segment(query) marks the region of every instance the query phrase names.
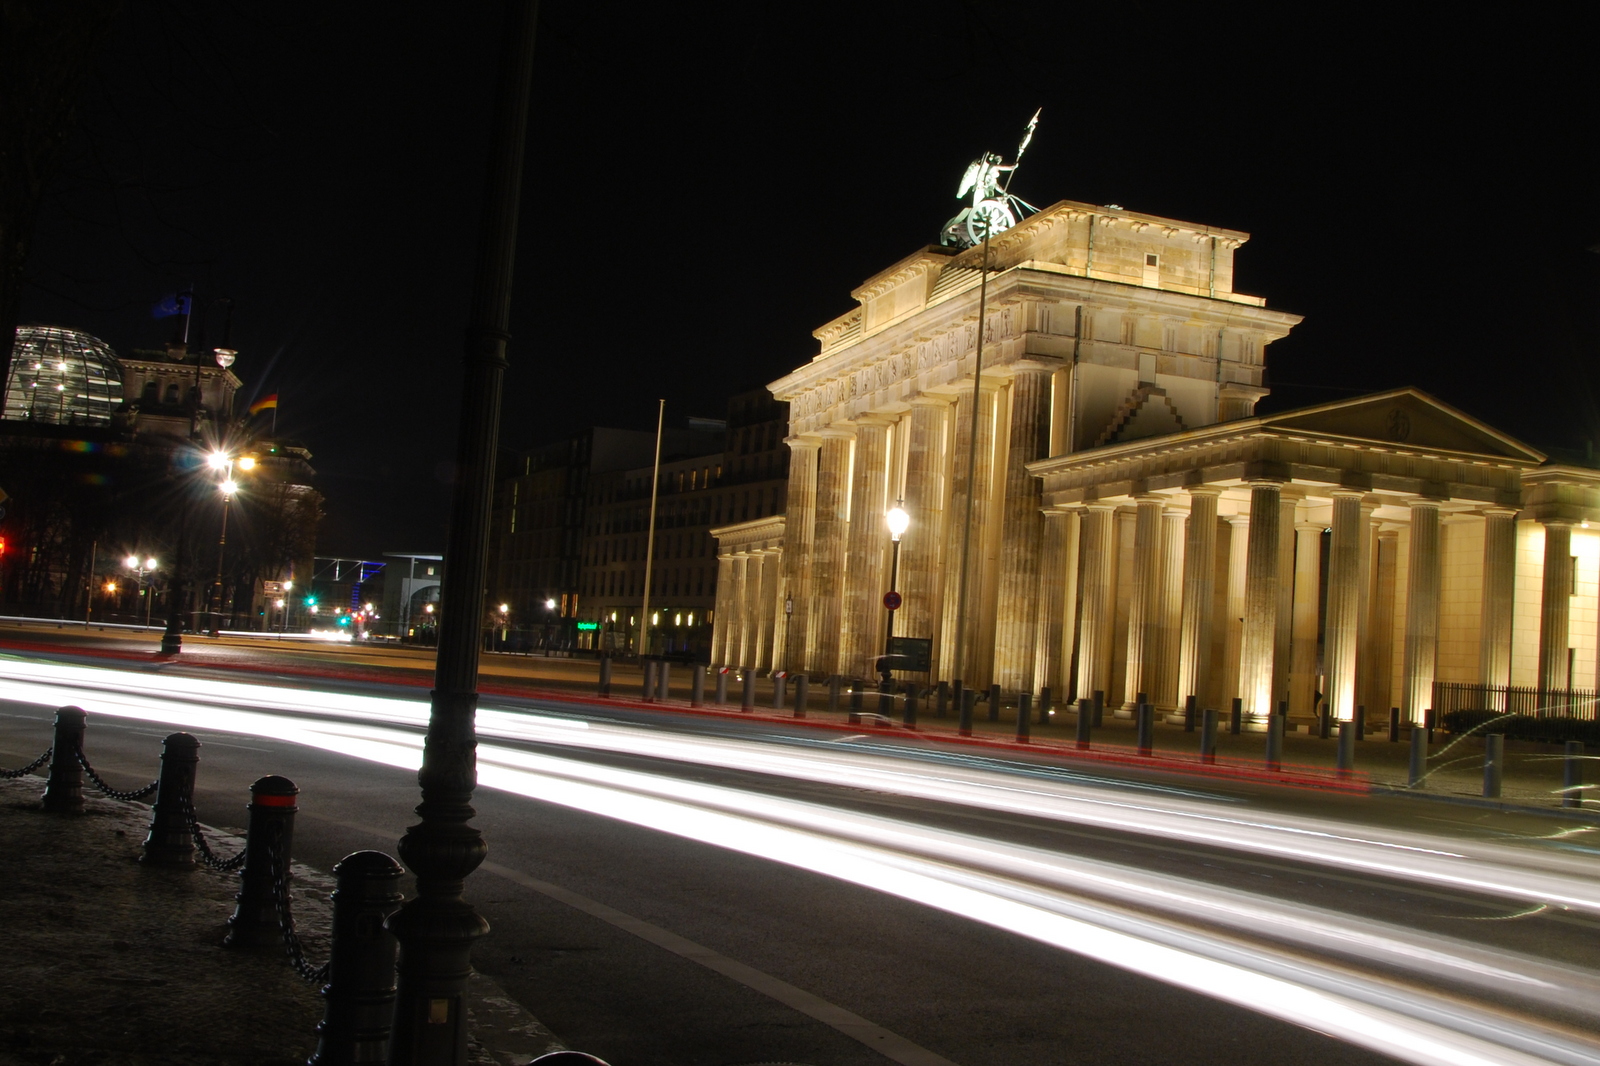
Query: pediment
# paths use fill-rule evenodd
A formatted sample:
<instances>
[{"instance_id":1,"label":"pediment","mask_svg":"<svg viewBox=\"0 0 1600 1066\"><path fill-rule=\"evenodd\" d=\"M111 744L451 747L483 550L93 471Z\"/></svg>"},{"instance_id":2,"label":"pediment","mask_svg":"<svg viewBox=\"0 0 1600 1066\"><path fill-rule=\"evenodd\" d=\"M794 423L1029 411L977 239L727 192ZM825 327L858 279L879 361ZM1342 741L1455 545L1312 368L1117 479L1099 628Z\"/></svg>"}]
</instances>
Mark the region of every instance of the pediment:
<instances>
[{"instance_id":1,"label":"pediment","mask_svg":"<svg viewBox=\"0 0 1600 1066\"><path fill-rule=\"evenodd\" d=\"M1546 458L1542 453L1418 390L1407 388L1263 417L1261 421L1264 428L1348 439L1352 438L1408 449L1431 449L1540 464Z\"/></svg>"}]
</instances>

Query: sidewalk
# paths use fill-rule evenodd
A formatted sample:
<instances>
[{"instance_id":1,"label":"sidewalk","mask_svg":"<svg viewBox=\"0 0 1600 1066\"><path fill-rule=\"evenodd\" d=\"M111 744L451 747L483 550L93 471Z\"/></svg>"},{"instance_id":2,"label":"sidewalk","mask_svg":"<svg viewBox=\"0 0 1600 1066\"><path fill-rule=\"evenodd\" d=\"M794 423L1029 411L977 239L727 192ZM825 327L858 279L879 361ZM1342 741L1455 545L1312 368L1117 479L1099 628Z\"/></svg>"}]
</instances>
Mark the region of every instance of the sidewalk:
<instances>
[{"instance_id":1,"label":"sidewalk","mask_svg":"<svg viewBox=\"0 0 1600 1066\"><path fill-rule=\"evenodd\" d=\"M221 946L239 875L141 866L136 862L150 817L147 805L106 800L87 789L83 815L45 814L39 805L42 776L0 781L0 853L6 854L6 891L0 894L0 927L6 930L7 964L0 968L0 1066L302 1066L316 1046L315 1026L322 1016L321 996L291 970L282 950L238 951ZM538 1025L489 980L475 977L471 1009L475 1066L509 1066L561 1046ZM293 907L297 928L311 958L327 957L332 877L296 863ZM233 854L244 842L236 836L207 829L207 837L221 854Z\"/></svg>"}]
</instances>

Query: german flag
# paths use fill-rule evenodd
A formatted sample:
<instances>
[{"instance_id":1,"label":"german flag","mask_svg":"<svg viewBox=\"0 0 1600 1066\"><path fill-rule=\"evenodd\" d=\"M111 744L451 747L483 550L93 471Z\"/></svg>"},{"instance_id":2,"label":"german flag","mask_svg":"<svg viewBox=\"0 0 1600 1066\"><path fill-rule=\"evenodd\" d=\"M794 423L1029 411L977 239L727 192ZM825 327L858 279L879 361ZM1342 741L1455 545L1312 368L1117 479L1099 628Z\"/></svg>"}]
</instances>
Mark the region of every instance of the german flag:
<instances>
[{"instance_id":1,"label":"german flag","mask_svg":"<svg viewBox=\"0 0 1600 1066\"><path fill-rule=\"evenodd\" d=\"M260 399L251 405L248 410L250 417L269 409L277 410L279 400L278 395L274 393Z\"/></svg>"}]
</instances>

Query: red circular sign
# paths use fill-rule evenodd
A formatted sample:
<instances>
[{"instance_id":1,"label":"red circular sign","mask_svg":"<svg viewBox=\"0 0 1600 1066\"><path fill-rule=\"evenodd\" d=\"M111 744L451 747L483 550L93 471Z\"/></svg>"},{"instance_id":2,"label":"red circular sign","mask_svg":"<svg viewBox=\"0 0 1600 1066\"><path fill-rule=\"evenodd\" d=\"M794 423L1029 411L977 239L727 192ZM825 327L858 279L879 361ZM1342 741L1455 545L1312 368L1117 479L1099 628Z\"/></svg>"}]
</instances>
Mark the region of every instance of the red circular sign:
<instances>
[{"instance_id":1,"label":"red circular sign","mask_svg":"<svg viewBox=\"0 0 1600 1066\"><path fill-rule=\"evenodd\" d=\"M898 609L902 604L902 599L901 594L896 591L890 591L883 596L883 603L885 608L892 611Z\"/></svg>"}]
</instances>

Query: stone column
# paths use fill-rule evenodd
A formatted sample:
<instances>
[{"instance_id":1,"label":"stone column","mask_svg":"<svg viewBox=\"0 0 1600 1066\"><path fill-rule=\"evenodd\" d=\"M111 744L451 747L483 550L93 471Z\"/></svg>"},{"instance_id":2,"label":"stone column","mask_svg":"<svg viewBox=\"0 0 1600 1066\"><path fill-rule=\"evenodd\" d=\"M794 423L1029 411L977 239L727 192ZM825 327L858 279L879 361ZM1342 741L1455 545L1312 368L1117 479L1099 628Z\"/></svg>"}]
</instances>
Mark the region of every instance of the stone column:
<instances>
[{"instance_id":1,"label":"stone column","mask_svg":"<svg viewBox=\"0 0 1600 1066\"><path fill-rule=\"evenodd\" d=\"M1311 715L1315 713L1317 686L1321 538L1323 529L1322 525L1302 522L1296 525L1295 573L1293 595L1293 629L1291 651L1291 707L1296 714Z\"/></svg>"},{"instance_id":2,"label":"stone column","mask_svg":"<svg viewBox=\"0 0 1600 1066\"><path fill-rule=\"evenodd\" d=\"M846 508L852 431L846 428L832 427L822 432L817 476L813 558L810 570L811 595L808 622L808 657L806 668L813 673L831 675L839 672L841 603L844 586L845 549L848 524Z\"/></svg>"},{"instance_id":3,"label":"stone column","mask_svg":"<svg viewBox=\"0 0 1600 1066\"><path fill-rule=\"evenodd\" d=\"M1078 635L1079 678L1077 688L1080 698L1089 696L1095 691L1107 691L1111 674L1110 667L1112 636L1115 619L1116 554L1115 549L1115 508L1110 505L1092 504L1083 516L1081 538L1082 596L1083 600ZM1115 696L1107 692L1108 701Z\"/></svg>"},{"instance_id":4,"label":"stone column","mask_svg":"<svg viewBox=\"0 0 1600 1066\"><path fill-rule=\"evenodd\" d=\"M729 646L730 623L733 614L734 578L734 559L729 556L720 556L718 560L718 573L715 597L715 611L711 652L711 665L731 665Z\"/></svg>"},{"instance_id":5,"label":"stone column","mask_svg":"<svg viewBox=\"0 0 1600 1066\"><path fill-rule=\"evenodd\" d=\"M752 614L752 628L754 649L749 663L758 671L771 670L771 657L776 587L778 583L778 560L772 552L761 552L752 558L753 574L760 579L751 581L751 591L755 598Z\"/></svg>"},{"instance_id":6,"label":"stone column","mask_svg":"<svg viewBox=\"0 0 1600 1066\"><path fill-rule=\"evenodd\" d=\"M1125 664L1125 679L1122 710L1129 713L1136 707L1138 692L1149 693L1154 677L1154 661L1159 645L1160 632L1162 515L1165 500L1162 496L1145 495L1137 498L1137 504Z\"/></svg>"},{"instance_id":7,"label":"stone column","mask_svg":"<svg viewBox=\"0 0 1600 1066\"><path fill-rule=\"evenodd\" d=\"M1293 580L1296 536L1295 530L1296 516L1303 490L1295 486L1285 486L1280 499L1279 522L1279 573L1281 580L1278 586L1277 627L1275 634L1273 666L1273 699L1275 704L1289 698L1289 680L1292 667L1293 600L1294 594Z\"/></svg>"},{"instance_id":8,"label":"stone column","mask_svg":"<svg viewBox=\"0 0 1600 1066\"><path fill-rule=\"evenodd\" d=\"M1162 710L1173 711L1182 704L1178 686L1186 512L1168 508L1162 518L1159 599L1155 607L1158 639L1153 650L1151 682L1149 688L1150 702Z\"/></svg>"},{"instance_id":9,"label":"stone column","mask_svg":"<svg viewBox=\"0 0 1600 1066\"><path fill-rule=\"evenodd\" d=\"M1212 616L1215 588L1218 486L1200 486L1189 490L1190 509L1185 536L1181 617L1179 639L1177 698L1179 706L1190 694L1202 701L1208 689L1212 648Z\"/></svg>"},{"instance_id":10,"label":"stone column","mask_svg":"<svg viewBox=\"0 0 1600 1066\"><path fill-rule=\"evenodd\" d=\"M1245 602L1239 687L1245 716L1259 721L1266 719L1273 711L1273 666L1278 622L1281 547L1280 524L1281 486L1280 482L1251 482L1251 503L1246 556Z\"/></svg>"},{"instance_id":11,"label":"stone column","mask_svg":"<svg viewBox=\"0 0 1600 1066\"><path fill-rule=\"evenodd\" d=\"M993 377L985 377L985 386L977 400L978 420L974 469L968 469L968 455L972 440L973 390L969 383L960 390L954 413L954 473L945 525L944 580L941 669L948 679L962 679L968 687L982 687L991 672L992 650L975 647L982 629L980 614L984 593L986 523L994 521L988 512L992 493L994 413ZM961 624L962 662L955 662L956 626L964 538L967 533L967 503L969 492L973 500L970 551L968 555L965 614Z\"/></svg>"},{"instance_id":12,"label":"stone column","mask_svg":"<svg viewBox=\"0 0 1600 1066\"><path fill-rule=\"evenodd\" d=\"M1415 499L1410 502L1411 530L1407 576L1407 608L1403 666L1402 715L1407 722L1420 723L1424 711L1432 706L1432 687L1436 668L1441 578L1439 500Z\"/></svg>"},{"instance_id":13,"label":"stone column","mask_svg":"<svg viewBox=\"0 0 1600 1066\"><path fill-rule=\"evenodd\" d=\"M1084 511L1075 507L1066 516L1067 523L1063 548L1063 571L1062 576L1063 596L1060 613L1061 624L1056 643L1060 658L1057 678L1059 686L1059 700L1063 705L1077 690L1073 672L1073 660L1077 646L1078 618L1080 606L1078 602L1082 522Z\"/></svg>"},{"instance_id":14,"label":"stone column","mask_svg":"<svg viewBox=\"0 0 1600 1066\"><path fill-rule=\"evenodd\" d=\"M1004 479L994 665L996 682L1007 692L1031 692L1037 648L1040 573L1039 559L1043 535L1042 482L1025 468L1027 464L1049 456L1051 377L1047 367L1018 366L1010 381L1010 422Z\"/></svg>"},{"instance_id":15,"label":"stone column","mask_svg":"<svg viewBox=\"0 0 1600 1066\"><path fill-rule=\"evenodd\" d=\"M1227 609L1221 699L1224 704L1234 698L1244 698L1240 683L1243 642L1244 619L1246 612L1247 561L1249 530L1249 517L1245 513L1228 516L1230 544L1227 584Z\"/></svg>"},{"instance_id":16,"label":"stone column","mask_svg":"<svg viewBox=\"0 0 1600 1066\"><path fill-rule=\"evenodd\" d=\"M888 587L883 558L890 539L884 515L887 477L888 422L874 419L858 422L853 466L846 565L842 609L842 646L839 672L851 677L873 677L872 661L882 650L884 611L881 600Z\"/></svg>"},{"instance_id":17,"label":"stone column","mask_svg":"<svg viewBox=\"0 0 1600 1066\"><path fill-rule=\"evenodd\" d=\"M900 420L901 430L908 435L904 503L911 524L902 538L899 583L904 602L896 619L896 633L907 637L934 638L942 590L938 581L944 529L944 427L948 400L924 396L913 400L910 414Z\"/></svg>"},{"instance_id":18,"label":"stone column","mask_svg":"<svg viewBox=\"0 0 1600 1066\"><path fill-rule=\"evenodd\" d=\"M1367 706L1387 709L1395 704L1393 688L1393 664L1395 605L1398 580L1398 552L1399 530L1394 528L1382 528L1381 523L1375 533L1374 571L1370 617L1370 670L1364 667L1358 669L1368 674Z\"/></svg>"},{"instance_id":19,"label":"stone column","mask_svg":"<svg viewBox=\"0 0 1600 1066\"><path fill-rule=\"evenodd\" d=\"M1332 494L1332 531L1329 556L1324 656L1328 707L1338 720L1351 720L1356 704L1356 683L1359 640L1359 611L1361 604L1361 495L1359 491L1335 489ZM1376 720L1381 716L1370 707L1367 712Z\"/></svg>"},{"instance_id":20,"label":"stone column","mask_svg":"<svg viewBox=\"0 0 1600 1066\"><path fill-rule=\"evenodd\" d=\"M1360 506L1358 565L1359 569L1355 679L1353 705L1366 705L1371 713L1380 703L1367 697L1371 684L1371 669L1370 662L1373 651L1371 632L1376 566L1376 524L1372 518L1377 506L1375 497L1362 498Z\"/></svg>"},{"instance_id":21,"label":"stone column","mask_svg":"<svg viewBox=\"0 0 1600 1066\"><path fill-rule=\"evenodd\" d=\"M811 570L814 551L818 459L819 445L815 440L792 437L785 440L791 450L786 500L784 546L784 596L793 602L793 611L786 619L783 652L784 668L798 673L809 669L808 622L812 598Z\"/></svg>"},{"instance_id":22,"label":"stone column","mask_svg":"<svg viewBox=\"0 0 1600 1066\"><path fill-rule=\"evenodd\" d=\"M786 657L786 638L788 618L784 610L787 586L784 552L781 547L768 554L767 569L770 576L766 595L767 605L764 609L770 612L771 620L767 654L765 664L770 673L788 669Z\"/></svg>"},{"instance_id":23,"label":"stone column","mask_svg":"<svg viewBox=\"0 0 1600 1066\"><path fill-rule=\"evenodd\" d=\"M1060 696L1060 639L1062 620L1064 563L1064 546L1068 516L1065 512L1051 511L1044 514L1044 531L1039 567L1039 593L1037 597L1036 638L1032 662L1031 691L1037 691L1043 687L1050 687L1053 694Z\"/></svg>"},{"instance_id":24,"label":"stone column","mask_svg":"<svg viewBox=\"0 0 1600 1066\"><path fill-rule=\"evenodd\" d=\"M731 585L729 604L727 665L737 667L745 666L746 619L748 556L738 555L732 559Z\"/></svg>"},{"instance_id":25,"label":"stone column","mask_svg":"<svg viewBox=\"0 0 1600 1066\"><path fill-rule=\"evenodd\" d=\"M1516 552L1515 510L1508 508L1484 508L1483 594L1480 631L1480 683L1486 686L1505 687L1510 685Z\"/></svg>"},{"instance_id":26,"label":"stone column","mask_svg":"<svg viewBox=\"0 0 1600 1066\"><path fill-rule=\"evenodd\" d=\"M1539 688L1543 692L1571 687L1568 672L1568 652L1570 641L1570 598L1573 582L1573 568L1571 554L1571 522L1556 520L1544 520L1545 544L1541 602L1539 656Z\"/></svg>"}]
</instances>

